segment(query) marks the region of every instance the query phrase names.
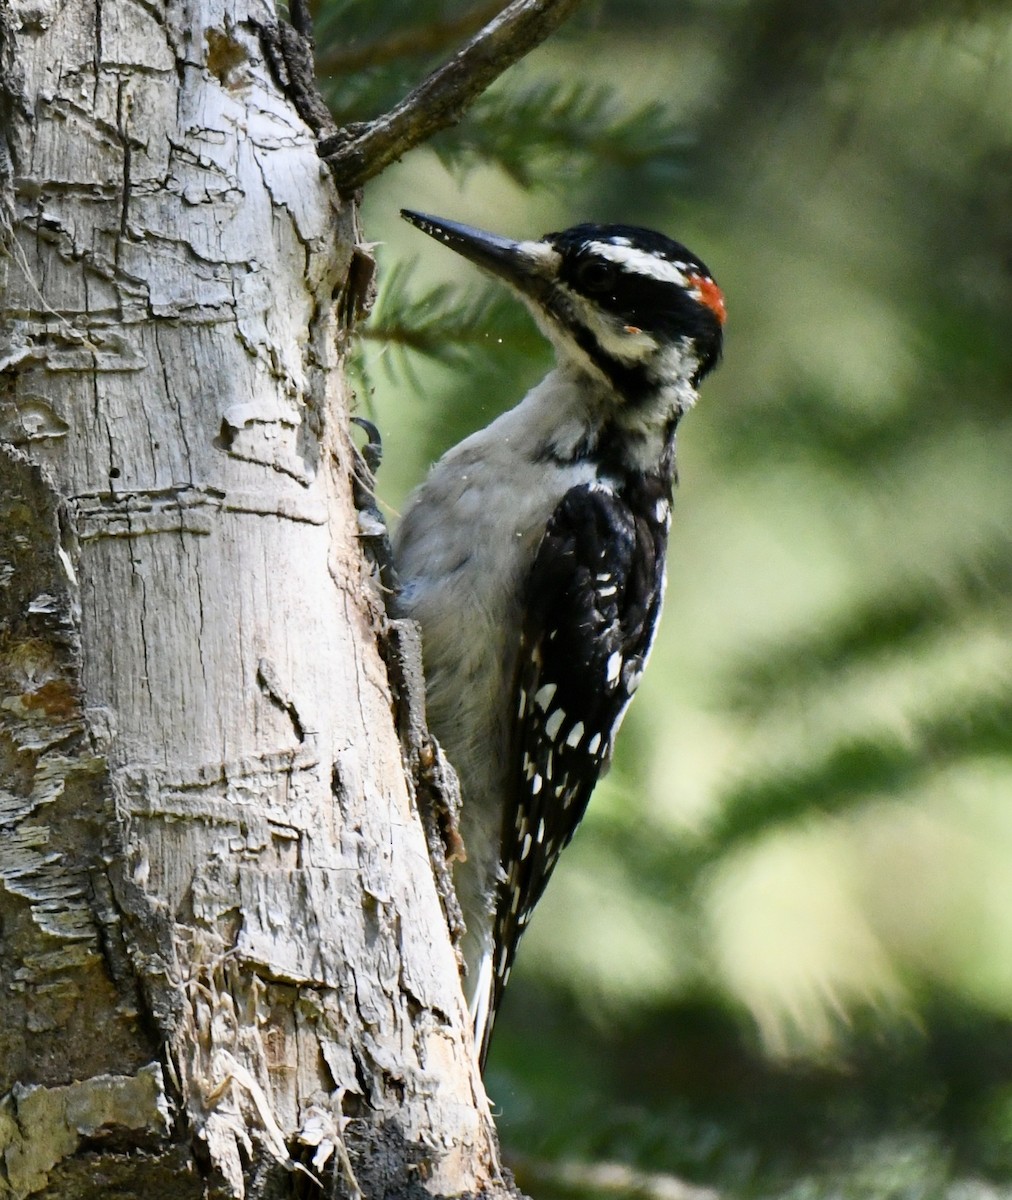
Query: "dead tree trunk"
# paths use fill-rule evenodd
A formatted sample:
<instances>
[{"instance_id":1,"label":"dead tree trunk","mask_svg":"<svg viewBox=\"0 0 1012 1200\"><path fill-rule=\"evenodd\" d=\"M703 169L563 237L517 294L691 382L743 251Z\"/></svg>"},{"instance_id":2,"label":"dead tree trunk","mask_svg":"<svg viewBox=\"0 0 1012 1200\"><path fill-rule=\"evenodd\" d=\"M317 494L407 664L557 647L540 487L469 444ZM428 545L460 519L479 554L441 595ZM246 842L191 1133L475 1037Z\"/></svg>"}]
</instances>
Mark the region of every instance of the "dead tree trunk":
<instances>
[{"instance_id":1,"label":"dead tree trunk","mask_svg":"<svg viewBox=\"0 0 1012 1200\"><path fill-rule=\"evenodd\" d=\"M275 18L262 2L0 1L0 179L3 231L0 367L0 1195L284 1195L310 1170L330 1193L371 1197L501 1192L485 1098L471 1061L456 968L397 734L379 638L383 614L363 568L350 484L351 456L336 314L357 241L353 205L340 202L308 131L268 70L262 34Z\"/></svg>"}]
</instances>

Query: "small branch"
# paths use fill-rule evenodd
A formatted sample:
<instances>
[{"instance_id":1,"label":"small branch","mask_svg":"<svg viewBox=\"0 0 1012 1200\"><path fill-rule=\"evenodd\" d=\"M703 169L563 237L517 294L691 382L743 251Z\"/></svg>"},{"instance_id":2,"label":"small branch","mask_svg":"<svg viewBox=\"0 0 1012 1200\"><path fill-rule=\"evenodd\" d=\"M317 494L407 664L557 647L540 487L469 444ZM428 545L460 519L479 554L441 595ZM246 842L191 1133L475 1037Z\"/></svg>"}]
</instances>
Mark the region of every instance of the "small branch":
<instances>
[{"instance_id":1,"label":"small branch","mask_svg":"<svg viewBox=\"0 0 1012 1200\"><path fill-rule=\"evenodd\" d=\"M321 75L347 74L369 67L383 65L403 57L415 57L436 52L475 32L499 13L504 0L487 1L451 19L431 23L405 31L399 31L387 37L355 47L336 47L326 54L317 56L317 73Z\"/></svg>"},{"instance_id":2,"label":"small branch","mask_svg":"<svg viewBox=\"0 0 1012 1200\"><path fill-rule=\"evenodd\" d=\"M350 126L321 147L341 191L347 195L439 130L457 122L472 103L502 73L552 33L576 8L581 0L514 0L480 31L457 55L430 75L389 112L371 122Z\"/></svg>"}]
</instances>

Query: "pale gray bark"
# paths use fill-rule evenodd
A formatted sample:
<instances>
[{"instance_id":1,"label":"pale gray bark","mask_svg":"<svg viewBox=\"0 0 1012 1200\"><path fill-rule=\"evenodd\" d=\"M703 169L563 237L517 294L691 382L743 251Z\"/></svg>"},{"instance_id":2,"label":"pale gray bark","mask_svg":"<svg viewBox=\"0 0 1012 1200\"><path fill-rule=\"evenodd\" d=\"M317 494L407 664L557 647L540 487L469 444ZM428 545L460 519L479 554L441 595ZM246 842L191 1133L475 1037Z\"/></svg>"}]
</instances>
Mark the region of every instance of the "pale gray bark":
<instances>
[{"instance_id":1,"label":"pale gray bark","mask_svg":"<svg viewBox=\"0 0 1012 1200\"><path fill-rule=\"evenodd\" d=\"M307 129L273 83L257 33L274 15L258 0L174 0L163 7L129 0L0 0L0 181L5 254L0 260L0 1090L0 1195L283 1195L300 1176L294 1157L339 1195L449 1195L502 1190L484 1094L470 1054L455 963L393 717L392 697L378 643L383 613L363 567L349 480L351 460L336 308L357 240L353 207L340 201Z\"/></svg>"}]
</instances>

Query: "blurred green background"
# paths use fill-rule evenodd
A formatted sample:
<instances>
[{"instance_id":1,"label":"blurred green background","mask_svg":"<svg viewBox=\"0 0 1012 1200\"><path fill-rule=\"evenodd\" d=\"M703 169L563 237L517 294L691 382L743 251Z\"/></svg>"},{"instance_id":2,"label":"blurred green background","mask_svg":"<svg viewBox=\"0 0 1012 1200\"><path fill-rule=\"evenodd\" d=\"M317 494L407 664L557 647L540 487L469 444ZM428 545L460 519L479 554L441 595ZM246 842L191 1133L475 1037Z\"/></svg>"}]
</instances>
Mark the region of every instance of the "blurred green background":
<instances>
[{"instance_id":1,"label":"blurred green background","mask_svg":"<svg viewBox=\"0 0 1012 1200\"><path fill-rule=\"evenodd\" d=\"M441 451L515 401L549 367L550 354L523 313L452 255L396 219L402 204L526 238L586 220L645 223L684 241L707 262L729 298L725 362L680 430L680 474L663 631L606 778L526 937L494 1043L487 1084L520 1182L537 1196L680 1195L673 1177L736 1195L958 1197L1012 1195L1012 308L1012 2L958 0L613 0L588 4L576 20L502 79L469 119L366 187L364 235L378 244L381 298L359 353L359 407L380 422L387 452L379 490L392 515ZM329 98L343 121L379 113L457 45L478 5L392 0L324 0L316 21Z\"/></svg>"}]
</instances>

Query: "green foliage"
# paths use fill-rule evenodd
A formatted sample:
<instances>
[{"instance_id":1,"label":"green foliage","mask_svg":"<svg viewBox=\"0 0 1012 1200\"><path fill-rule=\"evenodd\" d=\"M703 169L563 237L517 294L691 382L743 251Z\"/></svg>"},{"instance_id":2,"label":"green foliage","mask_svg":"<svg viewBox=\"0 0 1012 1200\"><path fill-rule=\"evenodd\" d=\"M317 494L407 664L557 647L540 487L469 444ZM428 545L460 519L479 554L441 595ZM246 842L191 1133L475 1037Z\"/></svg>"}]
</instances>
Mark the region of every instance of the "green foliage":
<instances>
[{"instance_id":1,"label":"green foliage","mask_svg":"<svg viewBox=\"0 0 1012 1200\"><path fill-rule=\"evenodd\" d=\"M510 336L513 345L532 355L536 353L538 345L533 325L521 307L501 289L488 284L483 288L465 288L444 282L420 290L413 285L414 263L395 264L387 271L368 325L362 332L362 340L381 344L390 351L383 360L384 367L394 379L404 374L408 382L418 385L412 374L411 354L419 354L447 366L463 366L474 353L500 355L504 332Z\"/></svg>"},{"instance_id":2,"label":"green foliage","mask_svg":"<svg viewBox=\"0 0 1012 1200\"><path fill-rule=\"evenodd\" d=\"M560 189L603 169L621 173L626 186L638 179L653 187L669 185L683 177L688 135L658 99L632 106L621 100L614 86L594 81L566 79L554 75L537 78L521 86L496 86L480 98L463 122L438 134L431 146L447 167L462 173L481 165L494 164L521 187L546 185ZM449 17L436 5L402 8L392 3L374 16L361 5L351 2L324 9L318 35L322 90L339 123L367 120L399 101L443 52L450 53L464 32L473 32L467 9ZM470 10L484 15L488 4Z\"/></svg>"},{"instance_id":3,"label":"green foliage","mask_svg":"<svg viewBox=\"0 0 1012 1200\"><path fill-rule=\"evenodd\" d=\"M383 111L406 94L417 80L417 72L411 69L411 65L399 59L391 63L369 67L350 73L337 74L320 80L321 91L336 119L340 124L364 120Z\"/></svg>"},{"instance_id":4,"label":"green foliage","mask_svg":"<svg viewBox=\"0 0 1012 1200\"><path fill-rule=\"evenodd\" d=\"M357 394L372 397L377 389L377 372L385 385L426 401L428 421L419 447L433 458L469 430L476 395L495 397L503 375L514 373L517 359L529 363L534 373L548 362L544 344L526 310L500 288L479 283L469 287L455 283L417 284L414 259L393 263L387 270L381 249L381 283L370 321L363 329L349 364ZM439 391L428 385L426 371L435 366L453 371L442 376Z\"/></svg>"},{"instance_id":5,"label":"green foliage","mask_svg":"<svg viewBox=\"0 0 1012 1200\"><path fill-rule=\"evenodd\" d=\"M714 1003L690 1002L658 1011L622 1032L582 1029L578 1012L558 1010L547 995L533 988L526 996L509 996L517 1020L526 1028L537 1022L541 1034L536 1044L512 1034L493 1066L488 1085L505 1107L500 1123L508 1145L517 1148L513 1163L520 1185L541 1200L567 1196L627 1195L662 1200L687 1186L707 1186L734 1197L847 1197L856 1200L958 1198L998 1200L1008 1189L993 1181L1007 1173L1009 1137L1008 1085L1003 1080L1012 1046L1012 1029L943 1005L931 1011L930 1033L920 1033L908 1025L894 1027L886 1044L866 1024L850 1030L848 1065L770 1063L743 1039L733 1020ZM631 1166L639 1175L640 1188L573 1189L567 1166L573 1163ZM670 1085L671 1076L694 1080L692 1097L679 1096ZM586 1039L593 1038L595 1050L582 1052Z\"/></svg>"},{"instance_id":6,"label":"green foliage","mask_svg":"<svg viewBox=\"0 0 1012 1200\"><path fill-rule=\"evenodd\" d=\"M683 174L688 137L661 103L652 101L632 109L622 103L612 86L554 78L541 78L521 89L498 87L485 94L465 123L434 138L433 149L446 165L457 172L481 165L494 164L521 187L549 186L558 190L586 177L589 171L621 171L627 185L642 183L657 186L676 181Z\"/></svg>"},{"instance_id":7,"label":"green foliage","mask_svg":"<svg viewBox=\"0 0 1012 1200\"><path fill-rule=\"evenodd\" d=\"M744 1196L988 1199L1006 1193L1012 1176L1012 870L1012 470L1012 275L1009 270L1012 55L1008 0L814 6L794 0L688 4L604 0L584 23L503 79L466 121L367 190L367 235L382 239L382 293L362 348L388 444L392 503L441 449L516 400L547 365L547 350L520 306L504 294L459 282L459 262L395 220L401 203L526 236L586 219L624 219L665 228L704 255L729 297L727 358L680 432L680 473L665 626L606 779L526 938L493 1050L490 1092L503 1109L502 1127L539 1197L582 1195L552 1164L616 1162L657 1176L606 1194L660 1195L669 1175ZM430 49L347 72L333 83L337 112L360 120L392 103L442 55ZM327 36L389 46L400 30L452 25L464 8L342 4ZM439 277L394 266L416 255Z\"/></svg>"}]
</instances>

